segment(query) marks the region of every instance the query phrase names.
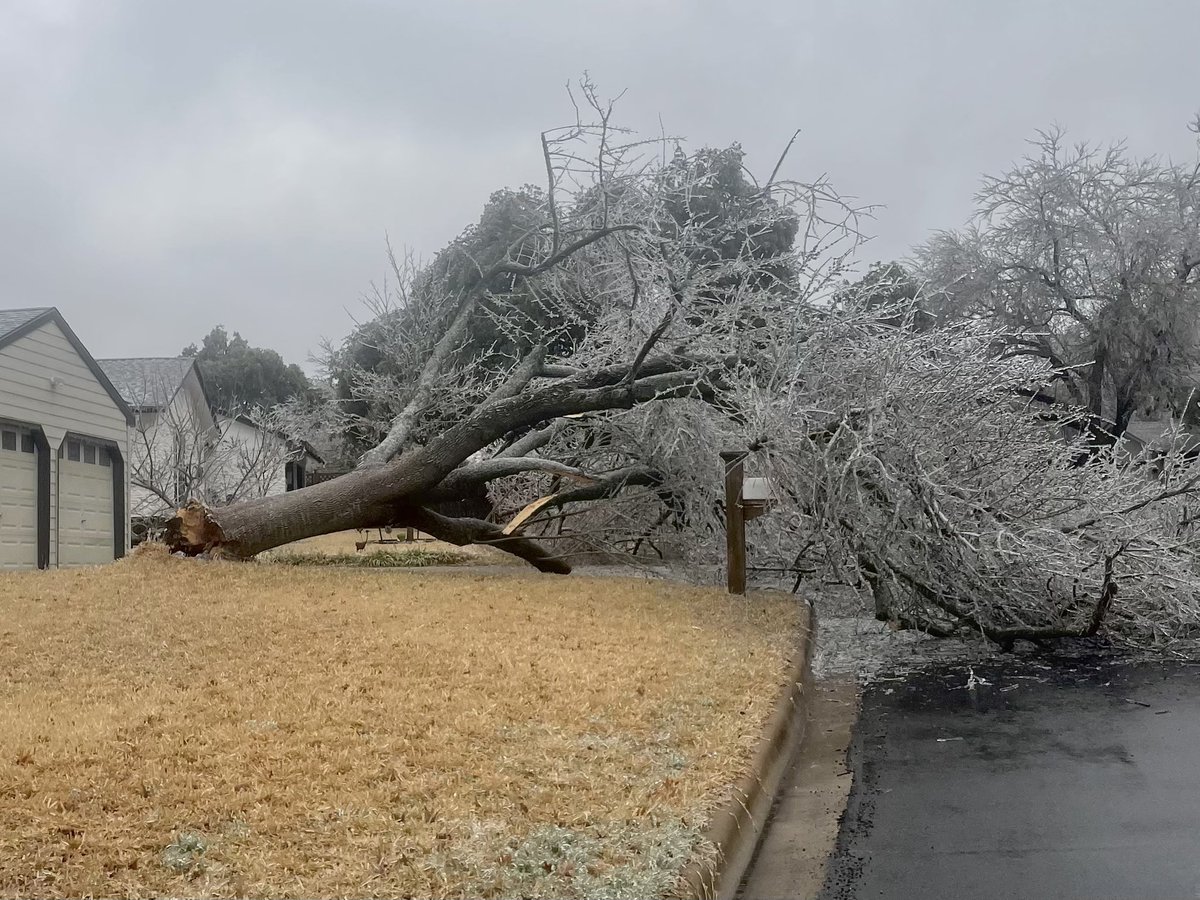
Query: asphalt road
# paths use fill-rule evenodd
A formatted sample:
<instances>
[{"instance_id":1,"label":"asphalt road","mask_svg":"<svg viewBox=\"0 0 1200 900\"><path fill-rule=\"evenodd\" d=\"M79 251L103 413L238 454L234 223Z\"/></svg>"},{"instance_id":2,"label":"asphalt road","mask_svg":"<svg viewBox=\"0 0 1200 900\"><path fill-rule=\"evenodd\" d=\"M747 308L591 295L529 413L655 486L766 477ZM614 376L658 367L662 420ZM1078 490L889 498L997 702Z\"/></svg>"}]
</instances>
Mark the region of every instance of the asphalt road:
<instances>
[{"instance_id":1,"label":"asphalt road","mask_svg":"<svg viewBox=\"0 0 1200 900\"><path fill-rule=\"evenodd\" d=\"M973 669L977 681L969 689L970 671L959 666L868 686L848 757L854 780L820 898L922 898L1050 900L1054 898L1145 900L1152 898L1200 898L1200 668L1180 665L1124 665L1076 662L1055 665L1018 658L1002 665Z\"/></svg>"}]
</instances>

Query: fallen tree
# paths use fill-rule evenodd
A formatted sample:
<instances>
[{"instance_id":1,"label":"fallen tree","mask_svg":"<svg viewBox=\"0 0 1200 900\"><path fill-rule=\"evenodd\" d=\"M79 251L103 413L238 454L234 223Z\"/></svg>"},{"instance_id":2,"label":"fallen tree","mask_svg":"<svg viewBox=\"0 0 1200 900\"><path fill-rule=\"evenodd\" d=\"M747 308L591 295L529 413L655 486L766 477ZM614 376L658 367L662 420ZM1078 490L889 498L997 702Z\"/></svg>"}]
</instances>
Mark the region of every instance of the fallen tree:
<instances>
[{"instance_id":1,"label":"fallen tree","mask_svg":"<svg viewBox=\"0 0 1200 900\"><path fill-rule=\"evenodd\" d=\"M612 127L609 108L584 87L596 124L577 124L542 139L548 187L496 194L480 222L423 269L394 258L394 280L377 293L373 319L331 358L339 399L316 418L349 433L362 458L350 474L300 491L217 508L191 503L171 520L167 540L173 550L247 557L297 539L350 528L411 526L455 544L486 543L515 554L545 572L568 573L570 552L591 549L663 556L683 564L692 579L719 576L724 545L720 450L746 448L750 473L770 476L778 503L748 530L756 564L861 583L873 594L878 617L935 634L980 634L998 642L1104 633L1151 646L1200 636L1200 559L1196 551L1194 447L1181 431L1160 459L1138 460L1088 443L1087 405L1041 401L1054 364L1037 356L1000 353L1012 336L971 322L946 326L838 292L857 214L825 186L746 177L738 150L673 155ZM485 490L499 514L494 521L445 514L442 503Z\"/></svg>"},{"instance_id":2,"label":"fallen tree","mask_svg":"<svg viewBox=\"0 0 1200 900\"><path fill-rule=\"evenodd\" d=\"M451 475L459 489L521 471L555 469L553 461L538 457L510 457L502 459L468 463L467 459L515 430L526 430L557 417L594 411L627 408L636 404L704 393L712 368L683 358L652 358L624 365L608 366L551 379L532 364L492 394L477 412L423 446L414 447L383 463L368 459L356 471L300 491L214 508L194 501L179 511L169 524L166 541L172 549L194 554L219 548L230 555L247 556L306 537L353 528L412 526L456 544L492 542L548 571L570 571L564 563L550 559L527 540L503 536L498 527L473 519L452 519L435 514L421 503L422 499L436 500L440 484ZM528 391L528 382L540 377L550 382ZM396 433L395 447L404 446L403 435Z\"/></svg>"},{"instance_id":3,"label":"fallen tree","mask_svg":"<svg viewBox=\"0 0 1200 900\"><path fill-rule=\"evenodd\" d=\"M664 139L644 141L611 123L612 110L585 81L582 105L594 118L541 136L547 187L497 195L483 219L423 269L394 262L395 281L378 294L379 352L390 364L385 368L354 368L343 397L386 418L354 423L357 435L374 435L355 469L344 476L292 493L214 508L194 500L178 512L167 528L166 541L173 551L246 557L301 538L352 528L408 525L454 543L484 542L512 552L544 571L568 572L569 564L528 537L480 520L440 515L430 507L437 500L528 473L572 479L578 492L557 498L551 507L609 500L625 491L636 455L616 451L588 468L555 457L551 436L588 430L580 415L600 420L622 410L701 401L716 411L737 374L755 366L777 334L766 335L836 277L855 237L855 214L824 183L803 184L772 178L761 185L746 179L738 150L687 155Z\"/></svg>"}]
</instances>

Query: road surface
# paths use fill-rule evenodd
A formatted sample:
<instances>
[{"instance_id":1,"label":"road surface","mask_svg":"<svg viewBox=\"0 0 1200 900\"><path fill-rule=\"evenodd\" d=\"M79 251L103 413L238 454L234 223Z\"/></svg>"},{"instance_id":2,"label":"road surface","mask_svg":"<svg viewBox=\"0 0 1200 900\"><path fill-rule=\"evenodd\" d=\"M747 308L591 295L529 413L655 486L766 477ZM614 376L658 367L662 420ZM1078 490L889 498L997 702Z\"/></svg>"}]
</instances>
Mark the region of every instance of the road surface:
<instances>
[{"instance_id":1,"label":"road surface","mask_svg":"<svg viewBox=\"0 0 1200 900\"><path fill-rule=\"evenodd\" d=\"M871 685L864 692L849 755L854 780L833 853L827 862L821 898L911 898L967 900L1098 898L1200 898L1200 668L1184 665L1125 665L1080 661L1050 665L1025 658L983 668L952 667Z\"/></svg>"}]
</instances>

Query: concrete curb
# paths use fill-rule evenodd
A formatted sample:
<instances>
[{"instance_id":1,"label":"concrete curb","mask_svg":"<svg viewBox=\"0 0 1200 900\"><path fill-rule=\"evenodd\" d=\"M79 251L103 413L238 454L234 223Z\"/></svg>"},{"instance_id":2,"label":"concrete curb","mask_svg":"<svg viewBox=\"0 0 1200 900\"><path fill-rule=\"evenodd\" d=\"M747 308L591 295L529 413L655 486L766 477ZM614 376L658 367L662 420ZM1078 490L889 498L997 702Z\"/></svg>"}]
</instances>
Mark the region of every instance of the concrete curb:
<instances>
[{"instance_id":1,"label":"concrete curb","mask_svg":"<svg viewBox=\"0 0 1200 900\"><path fill-rule=\"evenodd\" d=\"M811 660L816 628L811 607L805 607L801 624L803 638L789 666L788 679L766 724L749 772L736 783L730 799L715 813L705 836L717 849L713 858L688 864L683 870L673 896L703 900L733 900L749 867L762 836L776 796L794 754L804 737L811 690Z\"/></svg>"}]
</instances>

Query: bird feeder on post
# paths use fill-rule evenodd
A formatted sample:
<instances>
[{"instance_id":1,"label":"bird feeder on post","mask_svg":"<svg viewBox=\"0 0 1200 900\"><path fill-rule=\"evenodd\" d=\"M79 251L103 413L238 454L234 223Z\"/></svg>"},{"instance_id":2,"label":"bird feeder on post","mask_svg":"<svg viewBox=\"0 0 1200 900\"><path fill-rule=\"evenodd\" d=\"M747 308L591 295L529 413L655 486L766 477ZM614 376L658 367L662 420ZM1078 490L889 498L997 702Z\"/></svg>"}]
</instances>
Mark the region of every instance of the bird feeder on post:
<instances>
[{"instance_id":1,"label":"bird feeder on post","mask_svg":"<svg viewBox=\"0 0 1200 900\"><path fill-rule=\"evenodd\" d=\"M721 451L720 456L724 465L727 559L727 582L729 594L744 595L746 590L746 554L745 523L763 514L770 507L771 493L768 478L745 478L744 463L749 451L737 451Z\"/></svg>"}]
</instances>

